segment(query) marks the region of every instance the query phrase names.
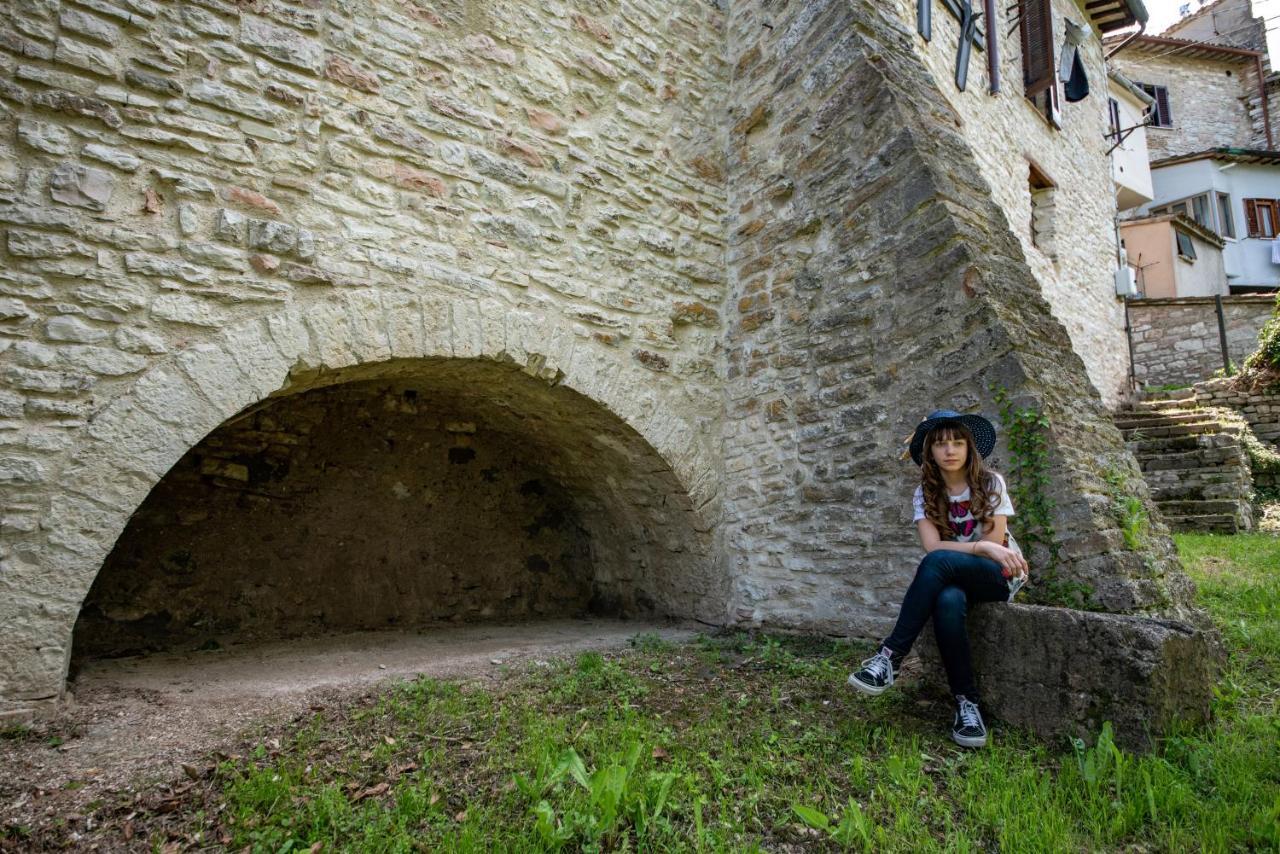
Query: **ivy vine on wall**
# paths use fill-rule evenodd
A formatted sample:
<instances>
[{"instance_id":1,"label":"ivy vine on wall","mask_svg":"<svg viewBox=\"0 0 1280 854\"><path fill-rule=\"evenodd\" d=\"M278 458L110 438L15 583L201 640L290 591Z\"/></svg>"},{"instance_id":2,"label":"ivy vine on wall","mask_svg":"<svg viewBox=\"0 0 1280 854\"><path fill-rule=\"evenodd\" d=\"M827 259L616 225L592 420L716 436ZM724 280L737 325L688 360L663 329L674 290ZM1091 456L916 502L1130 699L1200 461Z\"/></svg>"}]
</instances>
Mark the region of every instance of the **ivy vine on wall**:
<instances>
[{"instance_id":1,"label":"ivy vine on wall","mask_svg":"<svg viewBox=\"0 0 1280 854\"><path fill-rule=\"evenodd\" d=\"M1006 480L1016 512L1009 522L1030 563L1033 583L1027 589L1027 601L1037 604L1087 608L1094 592L1088 585L1059 578L1060 547L1053 521L1055 503L1049 494L1050 478L1048 435L1049 419L1035 407L1017 407L1010 398L1007 389L998 386L993 391L1009 453L1009 462Z\"/></svg>"}]
</instances>

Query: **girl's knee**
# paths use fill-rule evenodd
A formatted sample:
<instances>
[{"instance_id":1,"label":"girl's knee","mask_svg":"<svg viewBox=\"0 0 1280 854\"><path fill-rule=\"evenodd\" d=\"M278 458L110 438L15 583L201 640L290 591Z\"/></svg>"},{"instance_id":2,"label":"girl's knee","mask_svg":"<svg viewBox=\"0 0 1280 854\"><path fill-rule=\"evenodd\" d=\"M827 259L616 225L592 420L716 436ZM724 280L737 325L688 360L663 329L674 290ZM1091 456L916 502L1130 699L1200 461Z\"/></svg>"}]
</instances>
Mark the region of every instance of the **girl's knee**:
<instances>
[{"instance_id":1,"label":"girl's knee","mask_svg":"<svg viewBox=\"0 0 1280 854\"><path fill-rule=\"evenodd\" d=\"M939 593L935 602L935 612L940 613L958 615L963 615L967 609L967 598L965 592L957 586L948 586Z\"/></svg>"},{"instance_id":2,"label":"girl's knee","mask_svg":"<svg viewBox=\"0 0 1280 854\"><path fill-rule=\"evenodd\" d=\"M942 572L946 568L950 555L946 550L937 550L927 554L921 561L917 569L917 573L928 573L933 574Z\"/></svg>"}]
</instances>

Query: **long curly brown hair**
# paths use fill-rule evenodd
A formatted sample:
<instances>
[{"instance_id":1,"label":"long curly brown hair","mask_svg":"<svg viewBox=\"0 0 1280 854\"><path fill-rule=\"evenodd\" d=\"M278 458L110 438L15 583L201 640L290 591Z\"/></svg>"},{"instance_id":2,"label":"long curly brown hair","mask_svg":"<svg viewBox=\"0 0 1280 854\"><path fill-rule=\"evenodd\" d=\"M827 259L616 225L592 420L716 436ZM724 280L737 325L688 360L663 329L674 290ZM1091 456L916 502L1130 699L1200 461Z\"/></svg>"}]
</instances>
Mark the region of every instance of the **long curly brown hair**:
<instances>
[{"instance_id":1,"label":"long curly brown hair","mask_svg":"<svg viewBox=\"0 0 1280 854\"><path fill-rule=\"evenodd\" d=\"M925 437L922 454L921 481L926 518L933 523L943 540L954 540L955 535L949 523L949 496L941 470L933 458L931 449L935 442L962 438L967 444L965 476L970 489L970 510L977 524L985 534L994 524L991 518L999 500L997 483L994 473L986 467L970 430L962 424L953 423L932 429Z\"/></svg>"}]
</instances>

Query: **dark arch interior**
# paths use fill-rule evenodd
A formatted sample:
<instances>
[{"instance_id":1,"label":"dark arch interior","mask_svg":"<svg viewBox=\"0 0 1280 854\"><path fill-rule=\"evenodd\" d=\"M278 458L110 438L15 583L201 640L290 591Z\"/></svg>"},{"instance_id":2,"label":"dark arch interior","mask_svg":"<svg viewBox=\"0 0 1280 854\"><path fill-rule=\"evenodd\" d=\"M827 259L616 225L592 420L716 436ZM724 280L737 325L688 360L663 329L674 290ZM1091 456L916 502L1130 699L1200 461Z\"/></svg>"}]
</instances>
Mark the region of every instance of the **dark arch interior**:
<instances>
[{"instance_id":1,"label":"dark arch interior","mask_svg":"<svg viewBox=\"0 0 1280 854\"><path fill-rule=\"evenodd\" d=\"M79 659L318 633L492 619L521 619L584 614L715 617L723 601L722 583L713 573L709 536L671 470L637 433L597 404L568 389L535 379L512 366L481 360L425 360L314 376L230 419L190 450L164 477L134 514L96 578L76 624L73 653Z\"/></svg>"}]
</instances>

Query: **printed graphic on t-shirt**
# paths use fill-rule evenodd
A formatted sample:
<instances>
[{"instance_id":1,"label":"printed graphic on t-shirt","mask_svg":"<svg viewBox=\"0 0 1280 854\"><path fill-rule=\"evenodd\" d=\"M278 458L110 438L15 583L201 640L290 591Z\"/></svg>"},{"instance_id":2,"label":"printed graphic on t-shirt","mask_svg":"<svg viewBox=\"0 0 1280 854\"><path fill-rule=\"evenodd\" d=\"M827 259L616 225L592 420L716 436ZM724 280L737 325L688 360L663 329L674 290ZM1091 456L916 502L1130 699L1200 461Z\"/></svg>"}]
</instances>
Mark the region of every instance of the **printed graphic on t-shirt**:
<instances>
[{"instance_id":1,"label":"printed graphic on t-shirt","mask_svg":"<svg viewBox=\"0 0 1280 854\"><path fill-rule=\"evenodd\" d=\"M949 504L948 524L956 542L969 542L980 539L983 533L979 528L971 510L971 491L967 488L957 496L948 496ZM994 483L995 489L990 492L994 498L995 508L992 515L1013 516L1014 512L1003 477L997 474ZM918 486L913 497L914 513L913 521L919 521L926 518L922 488ZM1021 552L1012 537L1006 530L1004 546Z\"/></svg>"}]
</instances>

